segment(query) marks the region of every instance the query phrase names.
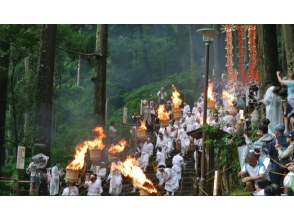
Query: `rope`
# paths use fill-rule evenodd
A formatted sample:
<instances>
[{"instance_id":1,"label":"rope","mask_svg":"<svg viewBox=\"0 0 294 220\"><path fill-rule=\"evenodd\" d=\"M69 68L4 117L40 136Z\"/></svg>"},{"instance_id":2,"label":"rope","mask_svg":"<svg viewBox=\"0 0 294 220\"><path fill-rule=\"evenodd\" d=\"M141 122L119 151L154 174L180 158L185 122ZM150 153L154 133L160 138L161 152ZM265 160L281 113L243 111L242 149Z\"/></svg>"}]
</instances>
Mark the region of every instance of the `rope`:
<instances>
[{"instance_id":1,"label":"rope","mask_svg":"<svg viewBox=\"0 0 294 220\"><path fill-rule=\"evenodd\" d=\"M221 174L225 172L235 166L239 164L240 163L237 163L224 170L218 173ZM207 182L215 178L213 177L215 176L212 177L208 179L207 178Z\"/></svg>"}]
</instances>

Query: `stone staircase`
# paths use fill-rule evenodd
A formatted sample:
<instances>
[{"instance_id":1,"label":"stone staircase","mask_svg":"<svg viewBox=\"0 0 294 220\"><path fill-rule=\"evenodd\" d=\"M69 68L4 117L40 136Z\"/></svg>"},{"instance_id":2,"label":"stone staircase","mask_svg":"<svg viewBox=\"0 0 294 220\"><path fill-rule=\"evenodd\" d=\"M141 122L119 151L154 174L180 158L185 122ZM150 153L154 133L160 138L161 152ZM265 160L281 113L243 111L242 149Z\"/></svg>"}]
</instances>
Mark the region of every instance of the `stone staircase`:
<instances>
[{"instance_id":1,"label":"stone staircase","mask_svg":"<svg viewBox=\"0 0 294 220\"><path fill-rule=\"evenodd\" d=\"M185 168L182 172L182 179L180 183L179 190L175 194L175 196L195 196L196 194L195 185L196 187L196 177L195 164L193 155L194 151L190 151L184 156L184 160L186 164ZM150 157L150 161L145 173L148 179L150 179L154 185L158 190L158 194L151 194L151 196L160 196L166 193L164 189L159 189L157 185L160 183L156 177L156 173L153 167L153 163L156 159L155 153ZM130 178L123 177L123 184L122 191L120 196L141 196L139 191L132 193L133 188L132 181ZM166 164L168 168L172 168L172 160L173 156L180 152L175 149L171 154L170 158L166 160ZM112 196L108 193L109 189L109 183L103 182L103 188L104 192L103 192L102 196Z\"/></svg>"}]
</instances>

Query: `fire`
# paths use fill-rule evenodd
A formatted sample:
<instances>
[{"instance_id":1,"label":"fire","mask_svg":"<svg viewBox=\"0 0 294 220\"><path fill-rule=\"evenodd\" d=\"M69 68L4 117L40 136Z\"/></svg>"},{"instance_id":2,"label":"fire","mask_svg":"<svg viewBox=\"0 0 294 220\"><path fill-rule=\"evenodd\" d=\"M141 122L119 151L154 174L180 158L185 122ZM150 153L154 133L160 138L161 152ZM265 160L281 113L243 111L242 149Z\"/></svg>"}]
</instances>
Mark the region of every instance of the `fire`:
<instances>
[{"instance_id":1,"label":"fire","mask_svg":"<svg viewBox=\"0 0 294 220\"><path fill-rule=\"evenodd\" d=\"M93 129L93 133L94 132L98 133L98 135L94 140L90 141L85 141L81 144L76 147L75 159L66 167L66 169L71 170L80 170L83 168L84 164L84 158L87 151L88 150L92 150L96 149L98 150L102 150L105 146L102 141L106 136L104 133L104 132L102 127L97 127Z\"/></svg>"},{"instance_id":2,"label":"fire","mask_svg":"<svg viewBox=\"0 0 294 220\"><path fill-rule=\"evenodd\" d=\"M136 130L138 131L147 130L147 128L145 124L145 121L144 120L140 120L140 125Z\"/></svg>"},{"instance_id":3,"label":"fire","mask_svg":"<svg viewBox=\"0 0 294 220\"><path fill-rule=\"evenodd\" d=\"M209 82L208 85L208 92L207 90L208 94L207 92L208 98L208 100L212 100L215 101L215 99L213 95L213 83Z\"/></svg>"},{"instance_id":4,"label":"fire","mask_svg":"<svg viewBox=\"0 0 294 220\"><path fill-rule=\"evenodd\" d=\"M232 103L234 99L235 99L233 95L229 94L227 91L223 90L222 92L222 96L225 97L229 105L233 105L233 103Z\"/></svg>"},{"instance_id":5,"label":"fire","mask_svg":"<svg viewBox=\"0 0 294 220\"><path fill-rule=\"evenodd\" d=\"M121 167L120 166L121 171L124 176L129 177L134 181L137 187L146 191L150 193L156 193L157 191L152 182L148 179L147 178L143 171L139 166L139 163L137 159L129 157L127 157L126 161L124 161Z\"/></svg>"},{"instance_id":6,"label":"fire","mask_svg":"<svg viewBox=\"0 0 294 220\"><path fill-rule=\"evenodd\" d=\"M108 151L109 153L113 154L122 152L124 150L127 143L127 141L123 139L119 141L119 143L115 145L113 144Z\"/></svg>"},{"instance_id":7,"label":"fire","mask_svg":"<svg viewBox=\"0 0 294 220\"><path fill-rule=\"evenodd\" d=\"M157 111L159 120L162 121L166 121L170 119L169 116L169 114L166 110L164 104L160 104L162 105L159 105L159 107Z\"/></svg>"},{"instance_id":8,"label":"fire","mask_svg":"<svg viewBox=\"0 0 294 220\"><path fill-rule=\"evenodd\" d=\"M84 164L84 158L87 151L88 147L87 145L82 144L76 147L75 159L66 167L66 170L81 170L83 168Z\"/></svg>"},{"instance_id":9,"label":"fire","mask_svg":"<svg viewBox=\"0 0 294 220\"><path fill-rule=\"evenodd\" d=\"M244 110L239 110L240 118L240 120L244 120Z\"/></svg>"},{"instance_id":10,"label":"fire","mask_svg":"<svg viewBox=\"0 0 294 220\"><path fill-rule=\"evenodd\" d=\"M98 133L97 137L95 137L95 139L91 141L85 141L84 144L86 144L88 146L89 150L102 150L105 146L103 142L103 139L106 138L106 134L105 136L104 131L102 127L97 127L93 129L93 133L94 132Z\"/></svg>"},{"instance_id":11,"label":"fire","mask_svg":"<svg viewBox=\"0 0 294 220\"><path fill-rule=\"evenodd\" d=\"M180 97L180 93L179 93L174 85L172 85L172 87L174 91L173 93L172 91L172 98L171 96L172 102L173 111L179 111L180 109L179 110L181 103L182 105L182 99L178 98Z\"/></svg>"}]
</instances>

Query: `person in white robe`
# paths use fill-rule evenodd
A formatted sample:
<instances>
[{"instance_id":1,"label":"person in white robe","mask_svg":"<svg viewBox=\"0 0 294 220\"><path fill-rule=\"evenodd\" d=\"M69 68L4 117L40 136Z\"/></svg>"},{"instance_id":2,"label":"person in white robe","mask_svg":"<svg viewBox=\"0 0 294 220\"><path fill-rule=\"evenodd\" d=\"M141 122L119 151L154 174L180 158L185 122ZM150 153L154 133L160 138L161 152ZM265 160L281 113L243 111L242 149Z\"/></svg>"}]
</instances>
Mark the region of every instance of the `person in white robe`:
<instances>
[{"instance_id":1,"label":"person in white robe","mask_svg":"<svg viewBox=\"0 0 294 220\"><path fill-rule=\"evenodd\" d=\"M149 96L148 95L144 101L143 99L143 117L144 121L148 123L149 124L151 124L152 119L151 118L150 100Z\"/></svg>"},{"instance_id":2,"label":"person in white robe","mask_svg":"<svg viewBox=\"0 0 294 220\"><path fill-rule=\"evenodd\" d=\"M261 102L265 105L266 111L266 118L267 118L271 121L269 117L270 117L271 103L273 99L274 94L273 93L274 88L275 88L270 81L266 81L265 83L266 89L267 89L265 94L263 100L260 100L260 102Z\"/></svg>"},{"instance_id":3,"label":"person in white robe","mask_svg":"<svg viewBox=\"0 0 294 220\"><path fill-rule=\"evenodd\" d=\"M149 163L149 158L153 155L153 151L154 147L152 143L150 138L148 137L144 143L142 147L141 153L141 157L140 162L141 162L140 166L144 171L145 172L147 167Z\"/></svg>"},{"instance_id":4,"label":"person in white robe","mask_svg":"<svg viewBox=\"0 0 294 220\"><path fill-rule=\"evenodd\" d=\"M167 153L168 143L166 136L167 138L167 134L165 131L165 136L164 138L164 134L160 132L159 133L157 136L157 140L155 148L156 150L159 147L161 147L162 152L165 158L167 157Z\"/></svg>"},{"instance_id":5,"label":"person in white robe","mask_svg":"<svg viewBox=\"0 0 294 220\"><path fill-rule=\"evenodd\" d=\"M198 103L196 102L194 102L194 107L192 109L192 115L195 116L197 114L198 110Z\"/></svg>"},{"instance_id":6,"label":"person in white robe","mask_svg":"<svg viewBox=\"0 0 294 220\"><path fill-rule=\"evenodd\" d=\"M158 166L158 169L160 173L158 174L159 178L159 186L162 187L164 183L164 189L166 190L166 194L164 195L168 196L170 195L174 196L174 194L179 188L179 184L178 175L171 169L166 167L166 166L162 164Z\"/></svg>"},{"instance_id":7,"label":"person in white robe","mask_svg":"<svg viewBox=\"0 0 294 220\"><path fill-rule=\"evenodd\" d=\"M189 110L187 113L187 115L184 121L184 122L187 126L187 130L188 132L192 130L193 130L193 125L196 121L196 119Z\"/></svg>"},{"instance_id":8,"label":"person in white robe","mask_svg":"<svg viewBox=\"0 0 294 220\"><path fill-rule=\"evenodd\" d=\"M190 144L190 139L188 135L187 134L187 126L186 124L182 124L183 128L179 130L179 134L178 137L181 143L181 151L183 154L184 157L187 152Z\"/></svg>"},{"instance_id":9,"label":"person in white robe","mask_svg":"<svg viewBox=\"0 0 294 220\"><path fill-rule=\"evenodd\" d=\"M62 195L63 196L78 196L79 194L78 188L71 182L67 182L67 186L68 187L64 188Z\"/></svg>"},{"instance_id":10,"label":"person in white robe","mask_svg":"<svg viewBox=\"0 0 294 220\"><path fill-rule=\"evenodd\" d=\"M112 162L110 170L110 174L108 176L107 181L110 180L109 193L110 194L114 196L117 196L121 193L122 189L122 177L121 172L122 162L117 159L119 158L114 157L113 159L114 161Z\"/></svg>"},{"instance_id":11,"label":"person in white robe","mask_svg":"<svg viewBox=\"0 0 294 220\"><path fill-rule=\"evenodd\" d=\"M60 181L60 176L64 174L63 171L64 170L59 170L59 168L61 164L61 162L59 161L57 161L55 166L51 169L51 174L52 172L51 176L50 187L50 195L53 196L58 195L59 191Z\"/></svg>"},{"instance_id":12,"label":"person in white robe","mask_svg":"<svg viewBox=\"0 0 294 220\"><path fill-rule=\"evenodd\" d=\"M157 164L165 164L166 160L166 159L165 155L162 153L162 149L163 148L159 147L158 146L156 154L156 158Z\"/></svg>"},{"instance_id":13,"label":"person in white robe","mask_svg":"<svg viewBox=\"0 0 294 220\"><path fill-rule=\"evenodd\" d=\"M191 111L190 106L185 102L184 101L183 115L184 119L186 117L188 112Z\"/></svg>"},{"instance_id":14,"label":"person in white robe","mask_svg":"<svg viewBox=\"0 0 294 220\"><path fill-rule=\"evenodd\" d=\"M173 157L172 162L173 165L172 168L178 176L178 179L180 182L182 174L182 169L185 165L184 158L183 159L182 154L181 152L177 154Z\"/></svg>"},{"instance_id":15,"label":"person in white robe","mask_svg":"<svg viewBox=\"0 0 294 220\"><path fill-rule=\"evenodd\" d=\"M89 179L86 180L83 186L85 187L83 188L88 188L88 192L87 195L90 196L100 196L102 194L103 190L101 180L99 177L98 179L96 174L91 174L89 178Z\"/></svg>"},{"instance_id":16,"label":"person in white robe","mask_svg":"<svg viewBox=\"0 0 294 220\"><path fill-rule=\"evenodd\" d=\"M266 103L266 118L268 118L270 122L269 126L268 124L270 134L274 134L275 131L274 130L277 125L282 124L284 123L283 116L282 100L280 96L278 94L278 88L274 88L274 89L269 91L269 94L265 94L268 96L266 97L265 95L264 103Z\"/></svg>"}]
</instances>

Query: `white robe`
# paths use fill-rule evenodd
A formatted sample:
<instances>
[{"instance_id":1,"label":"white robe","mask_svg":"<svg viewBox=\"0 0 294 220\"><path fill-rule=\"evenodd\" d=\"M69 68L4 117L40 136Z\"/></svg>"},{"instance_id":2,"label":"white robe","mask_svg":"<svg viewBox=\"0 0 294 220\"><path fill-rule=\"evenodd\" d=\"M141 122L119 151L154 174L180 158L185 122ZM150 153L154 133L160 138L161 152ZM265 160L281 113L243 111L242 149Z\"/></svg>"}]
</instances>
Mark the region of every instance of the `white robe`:
<instances>
[{"instance_id":1,"label":"white robe","mask_svg":"<svg viewBox=\"0 0 294 220\"><path fill-rule=\"evenodd\" d=\"M169 168L165 168L163 173L162 171L162 174L159 170L160 174L158 175L159 177L160 182L159 184L161 185L165 183L165 187L164 187L166 191L171 192L173 193L177 191L179 187L179 182L177 174L171 169Z\"/></svg>"},{"instance_id":2,"label":"white robe","mask_svg":"<svg viewBox=\"0 0 294 220\"><path fill-rule=\"evenodd\" d=\"M79 194L78 188L75 186L71 186L64 188L62 195L63 196L78 196Z\"/></svg>"},{"instance_id":3,"label":"white robe","mask_svg":"<svg viewBox=\"0 0 294 220\"><path fill-rule=\"evenodd\" d=\"M173 167L172 168L178 176L179 182L181 179L182 167L184 164L184 158L180 155L178 154L174 156L172 160Z\"/></svg>"},{"instance_id":4,"label":"white robe","mask_svg":"<svg viewBox=\"0 0 294 220\"><path fill-rule=\"evenodd\" d=\"M165 164L166 157L165 156L162 152L157 151L156 156L156 160L158 163L159 164Z\"/></svg>"},{"instance_id":5,"label":"white robe","mask_svg":"<svg viewBox=\"0 0 294 220\"><path fill-rule=\"evenodd\" d=\"M120 194L122 190L122 178L120 168L122 166L122 162L119 161L117 164L114 161L111 165L110 173L108 177L109 180L110 178L110 183L109 192L110 194L116 196Z\"/></svg>"},{"instance_id":6,"label":"white robe","mask_svg":"<svg viewBox=\"0 0 294 220\"><path fill-rule=\"evenodd\" d=\"M179 138L181 141L181 151L184 153L186 153L188 150L190 144L190 140L189 137L184 129L181 129L179 132Z\"/></svg>"},{"instance_id":7,"label":"white robe","mask_svg":"<svg viewBox=\"0 0 294 220\"><path fill-rule=\"evenodd\" d=\"M95 182L89 181L85 181L84 186L86 188L88 188L88 192L87 195L90 196L100 196L103 191L102 185L101 183L101 179L99 178L97 178Z\"/></svg>"},{"instance_id":8,"label":"white robe","mask_svg":"<svg viewBox=\"0 0 294 220\"><path fill-rule=\"evenodd\" d=\"M54 166L51 170L52 174L50 184L50 195L57 195L59 191L59 181L60 183L59 179L60 173L61 175L60 171L59 171L57 166Z\"/></svg>"},{"instance_id":9,"label":"white robe","mask_svg":"<svg viewBox=\"0 0 294 220\"><path fill-rule=\"evenodd\" d=\"M269 133L270 133L274 134L274 130L276 126L280 124L284 124L283 118L282 99L274 94L271 96L271 100L267 110L268 115L265 117L268 118L270 120L269 129Z\"/></svg>"}]
</instances>

